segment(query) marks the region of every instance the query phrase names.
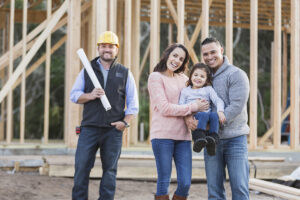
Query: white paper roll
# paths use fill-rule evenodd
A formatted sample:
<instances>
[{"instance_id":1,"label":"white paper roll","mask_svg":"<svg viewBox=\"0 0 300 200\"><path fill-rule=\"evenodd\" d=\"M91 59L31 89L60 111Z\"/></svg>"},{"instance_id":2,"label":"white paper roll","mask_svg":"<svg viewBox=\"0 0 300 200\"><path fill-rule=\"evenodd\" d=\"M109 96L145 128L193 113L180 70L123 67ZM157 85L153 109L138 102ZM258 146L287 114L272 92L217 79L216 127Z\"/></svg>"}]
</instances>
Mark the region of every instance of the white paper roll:
<instances>
[{"instance_id":1,"label":"white paper roll","mask_svg":"<svg viewBox=\"0 0 300 200\"><path fill-rule=\"evenodd\" d=\"M88 59L83 49L81 48L77 50L77 53L87 72L95 88L102 88L96 76ZM109 110L111 109L111 106L108 100L106 95L102 95L100 99L101 99L102 104L107 112Z\"/></svg>"}]
</instances>

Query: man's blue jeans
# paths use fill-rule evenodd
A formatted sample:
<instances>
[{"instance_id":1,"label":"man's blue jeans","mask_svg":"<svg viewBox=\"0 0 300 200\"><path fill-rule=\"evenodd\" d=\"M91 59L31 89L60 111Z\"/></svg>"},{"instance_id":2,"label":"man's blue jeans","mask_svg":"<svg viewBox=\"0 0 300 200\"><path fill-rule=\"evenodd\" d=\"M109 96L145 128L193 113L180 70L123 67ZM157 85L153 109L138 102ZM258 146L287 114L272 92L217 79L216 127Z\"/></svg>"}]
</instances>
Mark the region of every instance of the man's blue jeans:
<instances>
[{"instance_id":1,"label":"man's blue jeans","mask_svg":"<svg viewBox=\"0 0 300 200\"><path fill-rule=\"evenodd\" d=\"M249 191L248 187L249 175L248 154L247 145L247 135L243 135L234 138L226 139L221 139L217 147L215 156L209 156L207 153L206 148L204 153L205 163L205 167L207 179L208 195L208 200L225 200L226 198L224 186L224 183L226 179L225 167L227 167L229 176L230 184L232 192L232 200L249 200Z\"/></svg>"},{"instance_id":2,"label":"man's blue jeans","mask_svg":"<svg viewBox=\"0 0 300 200\"><path fill-rule=\"evenodd\" d=\"M72 192L72 200L84 200L88 199L88 190L89 178L90 172L94 165L97 150L100 148L100 155L102 166L103 172L99 192L99 200L113 200L114 198L116 183L116 178L118 161L120 156L122 143L122 132L114 128L82 127L81 133L79 136L75 158L75 165L74 186Z\"/></svg>"},{"instance_id":3,"label":"man's blue jeans","mask_svg":"<svg viewBox=\"0 0 300 200\"><path fill-rule=\"evenodd\" d=\"M206 130L206 128L209 121L209 133L218 133L219 129L219 121L218 114L215 112L197 112L194 117L198 120L198 122L197 129Z\"/></svg>"},{"instance_id":4,"label":"man's blue jeans","mask_svg":"<svg viewBox=\"0 0 300 200\"><path fill-rule=\"evenodd\" d=\"M168 190L170 182L172 169L172 159L174 158L176 168L177 176L177 183L178 185L175 194L179 196L186 197L188 196L189 189L191 184L192 164L192 160L191 141L180 140L164 139L151 139L152 147L156 162L157 172L158 176L157 183L157 190L156 195L160 196L161 195L166 195L170 192Z\"/></svg>"}]
</instances>

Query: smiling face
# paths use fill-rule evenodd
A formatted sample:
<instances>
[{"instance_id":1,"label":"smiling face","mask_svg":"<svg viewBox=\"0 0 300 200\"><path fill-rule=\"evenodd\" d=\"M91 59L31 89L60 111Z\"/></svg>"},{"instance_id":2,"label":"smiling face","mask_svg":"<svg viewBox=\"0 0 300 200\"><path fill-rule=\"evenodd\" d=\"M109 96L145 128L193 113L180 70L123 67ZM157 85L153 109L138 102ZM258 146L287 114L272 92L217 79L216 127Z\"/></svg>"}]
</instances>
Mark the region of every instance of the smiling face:
<instances>
[{"instance_id":1,"label":"smiling face","mask_svg":"<svg viewBox=\"0 0 300 200\"><path fill-rule=\"evenodd\" d=\"M193 86L191 87L194 89L202 88L207 82L207 74L205 70L201 69L196 69L193 73L191 77L191 81Z\"/></svg>"},{"instance_id":2,"label":"smiling face","mask_svg":"<svg viewBox=\"0 0 300 200\"><path fill-rule=\"evenodd\" d=\"M215 42L213 42L203 45L201 49L204 62L215 72L222 66L223 62L223 49L220 45Z\"/></svg>"},{"instance_id":3,"label":"smiling face","mask_svg":"<svg viewBox=\"0 0 300 200\"><path fill-rule=\"evenodd\" d=\"M185 59L186 55L185 51L182 48L178 47L171 52L166 63L167 69L167 70L169 73L173 73L182 66L183 63Z\"/></svg>"},{"instance_id":4,"label":"smiling face","mask_svg":"<svg viewBox=\"0 0 300 200\"><path fill-rule=\"evenodd\" d=\"M117 46L113 44L108 44L102 43L98 45L98 52L101 59L102 60L106 62L110 62L114 60L115 59L118 52L118 50Z\"/></svg>"}]
</instances>

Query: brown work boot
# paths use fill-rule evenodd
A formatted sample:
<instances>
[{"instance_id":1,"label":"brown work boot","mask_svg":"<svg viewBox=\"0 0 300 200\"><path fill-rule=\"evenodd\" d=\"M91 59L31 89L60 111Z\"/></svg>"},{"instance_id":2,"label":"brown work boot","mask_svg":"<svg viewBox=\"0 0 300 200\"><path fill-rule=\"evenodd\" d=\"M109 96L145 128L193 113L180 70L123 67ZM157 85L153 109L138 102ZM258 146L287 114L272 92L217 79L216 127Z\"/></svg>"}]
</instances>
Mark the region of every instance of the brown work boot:
<instances>
[{"instance_id":1,"label":"brown work boot","mask_svg":"<svg viewBox=\"0 0 300 200\"><path fill-rule=\"evenodd\" d=\"M159 196L155 195L154 198L155 196L155 200L170 200L169 197L169 195L161 195Z\"/></svg>"},{"instance_id":2,"label":"brown work boot","mask_svg":"<svg viewBox=\"0 0 300 200\"><path fill-rule=\"evenodd\" d=\"M187 200L187 197L177 196L179 195L174 194L173 198L171 199L174 200Z\"/></svg>"}]
</instances>

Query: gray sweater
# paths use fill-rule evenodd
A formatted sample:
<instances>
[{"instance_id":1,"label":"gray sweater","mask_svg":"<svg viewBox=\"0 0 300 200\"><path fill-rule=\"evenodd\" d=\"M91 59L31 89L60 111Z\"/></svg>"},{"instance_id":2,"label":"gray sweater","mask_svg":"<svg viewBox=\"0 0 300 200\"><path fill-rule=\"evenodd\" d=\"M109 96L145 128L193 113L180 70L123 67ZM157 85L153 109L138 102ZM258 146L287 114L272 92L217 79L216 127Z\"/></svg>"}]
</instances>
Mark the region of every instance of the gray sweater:
<instances>
[{"instance_id":1,"label":"gray sweater","mask_svg":"<svg viewBox=\"0 0 300 200\"><path fill-rule=\"evenodd\" d=\"M224 113L226 118L226 123L220 127L219 134L221 139L226 139L248 134L250 130L248 124L247 103L249 95L249 80L245 72L237 67L230 64L226 56L224 56L224 62L220 68L213 75L213 87L220 98L224 101L225 107ZM213 106L213 111L217 110Z\"/></svg>"}]
</instances>

